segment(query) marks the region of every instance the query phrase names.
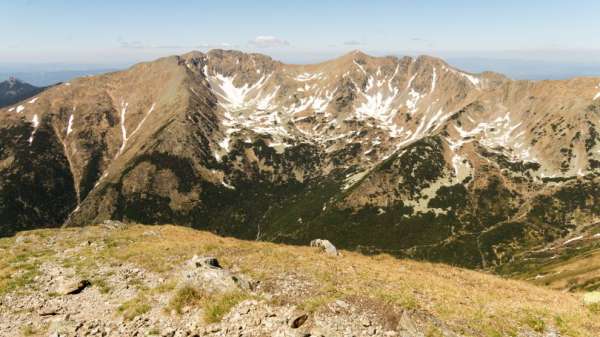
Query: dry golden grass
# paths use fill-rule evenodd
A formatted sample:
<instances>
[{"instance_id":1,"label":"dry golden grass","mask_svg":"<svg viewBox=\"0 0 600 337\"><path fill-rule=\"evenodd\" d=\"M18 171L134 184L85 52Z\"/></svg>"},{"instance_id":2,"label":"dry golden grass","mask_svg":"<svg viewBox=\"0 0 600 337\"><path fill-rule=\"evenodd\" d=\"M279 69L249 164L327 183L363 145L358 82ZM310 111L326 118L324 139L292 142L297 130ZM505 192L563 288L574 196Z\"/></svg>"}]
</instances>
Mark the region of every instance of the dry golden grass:
<instances>
[{"instance_id":1,"label":"dry golden grass","mask_svg":"<svg viewBox=\"0 0 600 337\"><path fill-rule=\"evenodd\" d=\"M82 250L81 255L89 254L93 259L80 258L75 265L82 270L96 263L116 263L126 261L168 277L170 272L195 254L216 256L226 268L236 269L260 281L266 289L275 289L282 275L292 275L306 284L302 296L284 293L275 296L274 301L282 303L293 303L309 311L317 311L332 300L341 299L363 305L368 309L377 310L393 324L397 314L406 309L427 316L433 316L446 322L453 330L475 336L510 336L525 328L537 331L553 326L565 336L593 336L600 328L599 315L583 305L578 294L560 292L536 286L522 281L505 279L484 273L437 264L400 259L386 255L366 256L344 250L341 257L330 257L310 247L291 246L262 242L253 242L221 237L209 233L176 226L148 226L134 225L121 230L106 230L100 227L88 227L81 229L39 230L27 233L41 241L48 236L56 236L55 251L79 245L83 241L102 242L104 248L98 251L88 247ZM0 259L0 270L14 268L14 257L4 255ZM215 307L215 320L229 307L229 299L223 299L223 307ZM29 254L33 254L44 246L34 243L27 244ZM10 246L12 239L0 239L0 247Z\"/></svg>"}]
</instances>

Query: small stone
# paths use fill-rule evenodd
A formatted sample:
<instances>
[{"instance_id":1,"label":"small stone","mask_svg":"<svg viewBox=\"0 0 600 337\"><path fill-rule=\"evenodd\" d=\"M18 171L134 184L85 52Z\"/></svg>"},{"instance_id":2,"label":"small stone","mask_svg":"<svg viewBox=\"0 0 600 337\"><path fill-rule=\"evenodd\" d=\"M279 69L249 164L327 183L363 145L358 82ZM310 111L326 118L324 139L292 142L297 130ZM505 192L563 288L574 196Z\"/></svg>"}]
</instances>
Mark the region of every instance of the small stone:
<instances>
[{"instance_id":1,"label":"small stone","mask_svg":"<svg viewBox=\"0 0 600 337\"><path fill-rule=\"evenodd\" d=\"M103 226L108 229L122 229L126 227L126 224L118 220L106 220L103 222Z\"/></svg>"},{"instance_id":2,"label":"small stone","mask_svg":"<svg viewBox=\"0 0 600 337\"><path fill-rule=\"evenodd\" d=\"M345 301L341 300L337 300L336 299L335 304L338 306L342 308L347 309L349 305Z\"/></svg>"},{"instance_id":3,"label":"small stone","mask_svg":"<svg viewBox=\"0 0 600 337\"><path fill-rule=\"evenodd\" d=\"M307 314L303 314L297 317L293 320L292 321L290 325L291 328L296 329L300 327L307 321L308 317L308 315Z\"/></svg>"},{"instance_id":4,"label":"small stone","mask_svg":"<svg viewBox=\"0 0 600 337\"><path fill-rule=\"evenodd\" d=\"M64 295L72 295L81 293L83 290L91 285L91 282L87 280L83 279L82 280L78 280L73 282L66 283L62 285L60 293Z\"/></svg>"},{"instance_id":5,"label":"small stone","mask_svg":"<svg viewBox=\"0 0 600 337\"><path fill-rule=\"evenodd\" d=\"M583 300L584 305L590 305L599 304L600 302L600 291L593 291L591 292L584 293Z\"/></svg>"}]
</instances>

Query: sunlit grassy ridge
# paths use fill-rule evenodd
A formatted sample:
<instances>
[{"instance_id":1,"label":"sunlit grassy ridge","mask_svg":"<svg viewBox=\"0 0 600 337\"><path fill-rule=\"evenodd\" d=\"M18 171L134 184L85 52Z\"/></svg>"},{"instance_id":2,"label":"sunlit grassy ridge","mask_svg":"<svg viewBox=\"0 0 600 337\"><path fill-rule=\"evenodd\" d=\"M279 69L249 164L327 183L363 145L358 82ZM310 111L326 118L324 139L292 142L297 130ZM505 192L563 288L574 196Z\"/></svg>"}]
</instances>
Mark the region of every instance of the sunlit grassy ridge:
<instances>
[{"instance_id":1,"label":"sunlit grassy ridge","mask_svg":"<svg viewBox=\"0 0 600 337\"><path fill-rule=\"evenodd\" d=\"M224 267L243 273L261 282L261 287L273 295L268 299L275 303L292 303L309 312L322 310L327 304L339 298L380 313L390 326L397 322L403 310L443 320L455 331L472 336L509 336L525 329L541 332L550 327L567 336L593 336L600 328L598 313L583 305L579 295L538 287L522 281L510 280L483 273L437 264L398 259L387 255L367 256L345 251L339 257L327 256L313 248L247 241L220 237L209 233L176 226L151 226L131 225L124 229L108 230L96 226L55 230L38 230L19 234L26 239L16 246L14 238L0 238L0 294L18 291L35 291L34 277L39 273L38 267L43 261L60 259L63 265L75 268L81 275L91 277L92 283L109 292L111 286L102 280L93 280L95 268L100 264L116 264L126 262L159 274L169 281L174 277L173 271L194 255L209 255L217 257ZM192 289L183 290L165 286L164 289L148 289L137 299L125 299L120 311L127 319L147 311L154 292L173 292L171 303L165 309L179 310L186 305L204 305L206 321L216 321L245 296L240 294L228 294L206 300L207 296ZM302 282L302 297L277 289L280 279L292 277ZM81 245L87 241L101 244L83 247L76 258L62 259L60 252Z\"/></svg>"}]
</instances>

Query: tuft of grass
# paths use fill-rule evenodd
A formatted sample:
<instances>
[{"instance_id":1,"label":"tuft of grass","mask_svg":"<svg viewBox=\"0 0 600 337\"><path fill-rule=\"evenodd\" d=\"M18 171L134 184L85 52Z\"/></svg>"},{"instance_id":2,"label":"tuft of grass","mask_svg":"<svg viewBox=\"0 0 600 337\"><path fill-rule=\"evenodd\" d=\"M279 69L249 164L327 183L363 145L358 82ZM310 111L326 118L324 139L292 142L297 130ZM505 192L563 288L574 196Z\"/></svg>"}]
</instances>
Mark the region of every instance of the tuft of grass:
<instances>
[{"instance_id":1,"label":"tuft of grass","mask_svg":"<svg viewBox=\"0 0 600 337\"><path fill-rule=\"evenodd\" d=\"M542 317L530 313L528 314L527 314L523 321L523 323L529 327L534 331L539 333L543 333L546 329L546 324Z\"/></svg>"},{"instance_id":2,"label":"tuft of grass","mask_svg":"<svg viewBox=\"0 0 600 337\"><path fill-rule=\"evenodd\" d=\"M444 335L438 328L434 326L430 326L427 330L425 336L428 337L443 337Z\"/></svg>"},{"instance_id":3,"label":"tuft of grass","mask_svg":"<svg viewBox=\"0 0 600 337\"><path fill-rule=\"evenodd\" d=\"M208 297L206 293L188 285L186 285L178 289L172 297L169 302L167 309L170 311L174 311L178 314L182 313L184 308L189 307L200 305L205 298Z\"/></svg>"},{"instance_id":4,"label":"tuft of grass","mask_svg":"<svg viewBox=\"0 0 600 337\"><path fill-rule=\"evenodd\" d=\"M144 314L150 311L151 307L146 297L142 295L138 295L138 296L130 300L125 302L118 307L118 312L123 315L125 320L131 320L136 317L140 315Z\"/></svg>"},{"instance_id":5,"label":"tuft of grass","mask_svg":"<svg viewBox=\"0 0 600 337\"><path fill-rule=\"evenodd\" d=\"M596 304L591 304L586 306L589 311L594 314L599 315L600 315L600 303L594 303Z\"/></svg>"},{"instance_id":6,"label":"tuft of grass","mask_svg":"<svg viewBox=\"0 0 600 337\"><path fill-rule=\"evenodd\" d=\"M39 275L39 263L35 262L31 263L27 262L28 263L19 264L11 268L7 268L7 272L0 276L0 296L10 292L22 290L28 286L34 284L35 277ZM11 272L14 273L11 276Z\"/></svg>"},{"instance_id":7,"label":"tuft of grass","mask_svg":"<svg viewBox=\"0 0 600 337\"><path fill-rule=\"evenodd\" d=\"M161 294L169 292L175 289L177 285L177 281L175 280L169 280L160 284L153 289L154 292Z\"/></svg>"},{"instance_id":8,"label":"tuft of grass","mask_svg":"<svg viewBox=\"0 0 600 337\"><path fill-rule=\"evenodd\" d=\"M101 277L97 277L92 279L91 283L96 286L97 286L101 294L105 294L109 293L113 290L107 281L107 280Z\"/></svg>"},{"instance_id":9,"label":"tuft of grass","mask_svg":"<svg viewBox=\"0 0 600 337\"><path fill-rule=\"evenodd\" d=\"M308 312L312 314L318 311L326 305L331 302L335 300L336 298L326 295L322 295L320 296L316 296L307 298L304 302L300 303L299 307L303 310Z\"/></svg>"},{"instance_id":10,"label":"tuft of grass","mask_svg":"<svg viewBox=\"0 0 600 337\"><path fill-rule=\"evenodd\" d=\"M38 332L33 326L28 324L29 325L26 325L21 328L21 332L22 336L32 336L38 333Z\"/></svg>"},{"instance_id":11,"label":"tuft of grass","mask_svg":"<svg viewBox=\"0 0 600 337\"><path fill-rule=\"evenodd\" d=\"M241 292L231 292L227 293L224 293L213 297L209 300L205 302L204 308L204 321L207 323L215 323L220 322L225 315L230 312L233 307L244 300L248 299L250 297L246 294Z\"/></svg>"},{"instance_id":12,"label":"tuft of grass","mask_svg":"<svg viewBox=\"0 0 600 337\"><path fill-rule=\"evenodd\" d=\"M181 314L185 308L194 307L202 307L204 315L204 321L208 323L213 323L220 322L223 316L227 314L233 307L242 301L249 298L249 295L239 291L228 292L215 294L211 294L188 285L178 289L171 298L166 309L170 311L174 311L178 314Z\"/></svg>"}]
</instances>

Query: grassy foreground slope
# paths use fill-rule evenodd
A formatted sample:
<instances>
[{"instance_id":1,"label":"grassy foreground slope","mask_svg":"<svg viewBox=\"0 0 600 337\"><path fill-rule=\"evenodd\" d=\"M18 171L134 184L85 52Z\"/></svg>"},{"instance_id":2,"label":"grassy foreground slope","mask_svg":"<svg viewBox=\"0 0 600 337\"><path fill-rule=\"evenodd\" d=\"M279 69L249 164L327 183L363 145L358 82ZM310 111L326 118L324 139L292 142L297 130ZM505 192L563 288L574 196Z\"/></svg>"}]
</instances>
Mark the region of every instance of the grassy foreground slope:
<instances>
[{"instance_id":1,"label":"grassy foreground slope","mask_svg":"<svg viewBox=\"0 0 600 337\"><path fill-rule=\"evenodd\" d=\"M522 281L505 279L484 273L437 264L398 259L387 255L367 256L343 250L340 256L329 256L312 247L289 246L264 242L241 241L183 227L130 225L123 228L113 229L97 226L79 228L47 229L22 232L13 237L0 239L0 301L6 304L13 300L23 303L34 297L49 303L62 295L48 288L47 274L65 275L70 273L90 281L92 285L82 293L85 303L98 300L97 311L110 310L99 316L106 320L132 321L139 316L156 315L172 320L184 314L186 320L195 320L201 326L217 323L239 304L250 299L272 306L290 306L309 315L306 326L331 309L331 303L346 303L360 311L368 313L375 323L391 333L398 330L405 316L409 315L425 336L449 335L460 336L545 336L555 333L560 336L596 336L600 328L600 315L596 308L584 307L579 294L561 292L536 286ZM204 290L178 287L178 272L193 255L215 256L222 266L259 282L255 290L223 295L198 295ZM0 307L0 329L11 329L7 321L24 322L19 328L23 335L45 335L55 326L44 320L37 307ZM125 266L142 277L129 277L125 287L117 276ZM67 319L76 320L85 310L81 309ZM67 307L71 297L63 297L61 306ZM161 333L157 327L147 334Z\"/></svg>"}]
</instances>

